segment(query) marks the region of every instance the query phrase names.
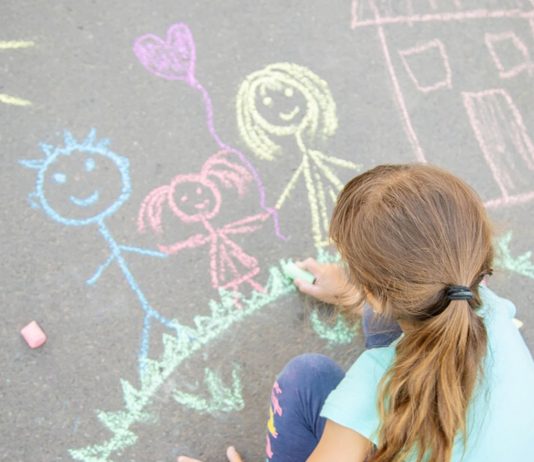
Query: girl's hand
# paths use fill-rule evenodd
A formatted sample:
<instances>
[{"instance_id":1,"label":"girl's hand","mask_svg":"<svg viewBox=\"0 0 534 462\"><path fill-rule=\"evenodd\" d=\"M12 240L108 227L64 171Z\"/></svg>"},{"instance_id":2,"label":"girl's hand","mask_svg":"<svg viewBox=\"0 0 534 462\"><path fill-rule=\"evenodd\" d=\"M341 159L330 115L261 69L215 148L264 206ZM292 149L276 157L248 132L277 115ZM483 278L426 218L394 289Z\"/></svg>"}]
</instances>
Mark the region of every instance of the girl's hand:
<instances>
[{"instance_id":1,"label":"girl's hand","mask_svg":"<svg viewBox=\"0 0 534 462\"><path fill-rule=\"evenodd\" d=\"M309 258L301 262L296 263L298 267L311 273L316 278L313 284L307 282L300 279L295 279L294 282L298 289L303 293L311 296L325 303L336 305L349 306L353 305L359 300L359 293L350 283L343 267L337 264L324 264L318 263L314 258Z\"/></svg>"},{"instance_id":2,"label":"girl's hand","mask_svg":"<svg viewBox=\"0 0 534 462\"><path fill-rule=\"evenodd\" d=\"M231 446L227 448L226 454L229 462L243 462L243 460L242 459L233 446ZM198 460L184 456L180 456L177 458L177 462L202 462Z\"/></svg>"}]
</instances>

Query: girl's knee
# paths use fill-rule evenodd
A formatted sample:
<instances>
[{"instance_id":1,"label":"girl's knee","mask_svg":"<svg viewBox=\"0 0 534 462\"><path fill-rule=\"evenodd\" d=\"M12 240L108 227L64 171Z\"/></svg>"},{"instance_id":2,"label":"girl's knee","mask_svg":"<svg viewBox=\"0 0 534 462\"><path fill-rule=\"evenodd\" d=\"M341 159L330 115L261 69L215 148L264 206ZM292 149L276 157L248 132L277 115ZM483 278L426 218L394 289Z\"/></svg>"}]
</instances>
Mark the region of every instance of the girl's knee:
<instances>
[{"instance_id":1,"label":"girl's knee","mask_svg":"<svg viewBox=\"0 0 534 462\"><path fill-rule=\"evenodd\" d=\"M330 379L339 381L344 375L344 373L337 363L327 356L316 353L305 353L291 359L282 370L278 377L278 382L302 383L311 382L315 382L319 379Z\"/></svg>"}]
</instances>

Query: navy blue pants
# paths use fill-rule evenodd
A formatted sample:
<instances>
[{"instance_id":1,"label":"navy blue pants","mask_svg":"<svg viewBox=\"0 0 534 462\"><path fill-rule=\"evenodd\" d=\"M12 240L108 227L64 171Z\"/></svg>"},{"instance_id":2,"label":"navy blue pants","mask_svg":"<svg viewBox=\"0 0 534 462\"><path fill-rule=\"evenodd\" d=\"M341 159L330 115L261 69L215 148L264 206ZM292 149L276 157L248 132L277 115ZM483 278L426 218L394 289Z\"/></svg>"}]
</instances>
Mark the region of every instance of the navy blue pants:
<instances>
[{"instance_id":1,"label":"navy blue pants","mask_svg":"<svg viewBox=\"0 0 534 462\"><path fill-rule=\"evenodd\" d=\"M295 357L287 364L277 378L272 390L269 420L267 425L266 446L267 462L296 462L305 461L314 450L323 433L326 420L319 415L326 398L344 377L345 373L333 360L324 355L308 353ZM367 349L386 346L400 336L402 331L396 322L374 315L370 307L365 307L362 317L362 325L365 337L365 345Z\"/></svg>"}]
</instances>

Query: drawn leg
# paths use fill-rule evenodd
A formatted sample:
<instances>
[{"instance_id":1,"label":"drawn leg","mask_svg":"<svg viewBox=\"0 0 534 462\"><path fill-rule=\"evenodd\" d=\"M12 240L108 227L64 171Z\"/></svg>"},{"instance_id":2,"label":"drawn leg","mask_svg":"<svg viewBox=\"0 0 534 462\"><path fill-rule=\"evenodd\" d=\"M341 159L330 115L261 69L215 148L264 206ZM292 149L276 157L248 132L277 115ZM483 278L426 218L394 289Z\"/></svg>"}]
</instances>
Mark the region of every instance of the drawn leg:
<instances>
[{"instance_id":1,"label":"drawn leg","mask_svg":"<svg viewBox=\"0 0 534 462\"><path fill-rule=\"evenodd\" d=\"M146 368L146 362L148 355L149 346L150 340L151 316L149 314L145 314L144 318L139 352L138 359L138 364L140 377L142 378L145 372Z\"/></svg>"},{"instance_id":2,"label":"drawn leg","mask_svg":"<svg viewBox=\"0 0 534 462\"><path fill-rule=\"evenodd\" d=\"M321 227L321 217L318 194L309 159L307 153L304 157L303 165L303 173L308 194L308 198L310 209L312 224L312 235L314 240L314 244L317 250L325 246L325 241Z\"/></svg>"}]
</instances>

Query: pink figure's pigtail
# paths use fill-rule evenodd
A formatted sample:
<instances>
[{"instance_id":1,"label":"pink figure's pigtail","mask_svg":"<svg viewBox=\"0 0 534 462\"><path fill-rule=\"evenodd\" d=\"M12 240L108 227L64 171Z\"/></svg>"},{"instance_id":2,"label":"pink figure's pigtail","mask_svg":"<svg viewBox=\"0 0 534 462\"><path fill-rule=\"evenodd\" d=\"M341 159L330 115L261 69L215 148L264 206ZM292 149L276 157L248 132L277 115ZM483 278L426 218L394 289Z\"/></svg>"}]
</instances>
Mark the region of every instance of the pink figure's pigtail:
<instances>
[{"instance_id":1,"label":"pink figure's pigtail","mask_svg":"<svg viewBox=\"0 0 534 462\"><path fill-rule=\"evenodd\" d=\"M202 176L207 177L216 177L225 188L235 188L240 196L241 196L245 193L247 186L253 179L250 171L240 163L233 162L231 159L233 153L229 151L219 151L219 152L210 157L204 164L201 173Z\"/></svg>"},{"instance_id":2,"label":"pink figure's pigtail","mask_svg":"<svg viewBox=\"0 0 534 462\"><path fill-rule=\"evenodd\" d=\"M146 228L145 223L145 219L148 223L148 226L156 233L162 232L161 222L162 208L163 204L168 198L170 187L168 184L155 189L148 194L141 204L138 216L137 225L139 232L144 232Z\"/></svg>"}]
</instances>

